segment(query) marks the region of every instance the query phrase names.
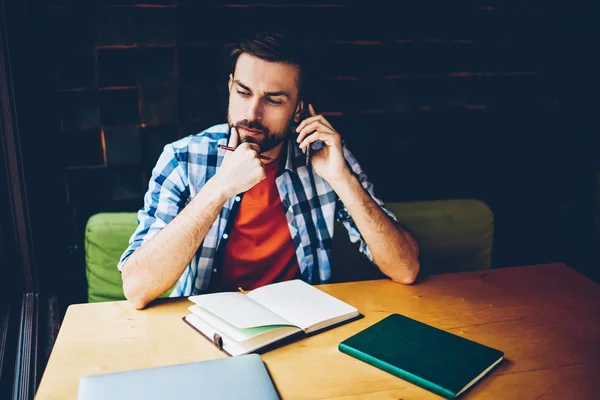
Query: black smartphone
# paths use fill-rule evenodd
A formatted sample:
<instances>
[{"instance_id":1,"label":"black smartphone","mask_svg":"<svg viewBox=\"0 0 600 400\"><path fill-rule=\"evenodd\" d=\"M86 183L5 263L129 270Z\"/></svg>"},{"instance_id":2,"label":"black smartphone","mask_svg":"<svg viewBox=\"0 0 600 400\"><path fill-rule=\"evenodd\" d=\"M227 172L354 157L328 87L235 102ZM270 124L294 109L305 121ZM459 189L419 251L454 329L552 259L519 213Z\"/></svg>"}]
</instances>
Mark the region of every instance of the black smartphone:
<instances>
[{"instance_id":1,"label":"black smartphone","mask_svg":"<svg viewBox=\"0 0 600 400\"><path fill-rule=\"evenodd\" d=\"M301 122L309 117L308 106L308 102L305 102L304 105L303 109L301 113ZM306 149L305 156L305 166L309 167L308 166L310 162L311 145L308 145Z\"/></svg>"},{"instance_id":2,"label":"black smartphone","mask_svg":"<svg viewBox=\"0 0 600 400\"><path fill-rule=\"evenodd\" d=\"M300 121L297 123L294 122L291 126L290 135L290 139L296 141L296 140L299 135L300 134L296 132L297 127L299 126L301 122L309 117L307 102L305 102L305 107L304 105L303 109L300 114ZM306 160L305 165L307 166L309 165L310 157L311 146L308 146L305 154L306 156ZM299 145L299 143L296 144Z\"/></svg>"}]
</instances>

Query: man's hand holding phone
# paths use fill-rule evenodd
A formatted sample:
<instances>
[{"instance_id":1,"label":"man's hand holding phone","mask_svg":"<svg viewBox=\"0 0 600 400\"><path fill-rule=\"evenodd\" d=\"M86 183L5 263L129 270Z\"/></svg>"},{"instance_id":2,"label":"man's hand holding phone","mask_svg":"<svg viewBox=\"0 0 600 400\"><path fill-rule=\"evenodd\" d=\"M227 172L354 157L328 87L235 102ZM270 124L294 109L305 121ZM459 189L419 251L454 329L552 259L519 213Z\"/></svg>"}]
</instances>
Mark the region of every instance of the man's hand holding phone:
<instances>
[{"instance_id":1,"label":"man's hand holding phone","mask_svg":"<svg viewBox=\"0 0 600 400\"><path fill-rule=\"evenodd\" d=\"M317 115L312 105L313 104L308 105L309 117L301 122L296 129L298 134L297 141L301 150L306 153L309 146L315 142L320 141L324 144L321 149L311 151L310 158L310 162L315 172L329 183L332 184L337 181L347 179L351 174L346 164L342 148L341 136L322 115Z\"/></svg>"}]
</instances>

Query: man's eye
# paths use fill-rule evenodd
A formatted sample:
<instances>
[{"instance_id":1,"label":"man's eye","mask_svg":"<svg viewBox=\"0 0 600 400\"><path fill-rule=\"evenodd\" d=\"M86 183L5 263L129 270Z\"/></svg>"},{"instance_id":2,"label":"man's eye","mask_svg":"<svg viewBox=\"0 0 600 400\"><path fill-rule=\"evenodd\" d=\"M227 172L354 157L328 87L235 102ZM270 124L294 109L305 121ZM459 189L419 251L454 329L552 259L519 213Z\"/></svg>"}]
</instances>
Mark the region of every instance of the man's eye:
<instances>
[{"instance_id":1,"label":"man's eye","mask_svg":"<svg viewBox=\"0 0 600 400\"><path fill-rule=\"evenodd\" d=\"M275 105L279 105L283 103L282 102L277 100L271 99L267 99L267 101L271 104Z\"/></svg>"},{"instance_id":2,"label":"man's eye","mask_svg":"<svg viewBox=\"0 0 600 400\"><path fill-rule=\"evenodd\" d=\"M250 95L250 93L248 92L238 90L237 93L240 94L240 95L245 97Z\"/></svg>"}]
</instances>

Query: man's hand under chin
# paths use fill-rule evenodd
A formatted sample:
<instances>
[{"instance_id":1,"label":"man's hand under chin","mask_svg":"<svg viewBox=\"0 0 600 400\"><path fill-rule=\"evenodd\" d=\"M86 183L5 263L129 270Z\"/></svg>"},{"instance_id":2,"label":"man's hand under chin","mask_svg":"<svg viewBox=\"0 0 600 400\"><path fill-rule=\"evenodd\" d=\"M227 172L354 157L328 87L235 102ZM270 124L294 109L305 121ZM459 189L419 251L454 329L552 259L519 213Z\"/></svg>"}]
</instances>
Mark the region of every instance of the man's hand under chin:
<instances>
[{"instance_id":1,"label":"man's hand under chin","mask_svg":"<svg viewBox=\"0 0 600 400\"><path fill-rule=\"evenodd\" d=\"M233 152L227 152L220 167L217 171L213 179L224 189L227 196L231 197L249 190L266 177L266 172L259 156L260 148L257 144L251 143L245 143L239 144L239 135L236 128L232 127L228 146L237 149Z\"/></svg>"}]
</instances>

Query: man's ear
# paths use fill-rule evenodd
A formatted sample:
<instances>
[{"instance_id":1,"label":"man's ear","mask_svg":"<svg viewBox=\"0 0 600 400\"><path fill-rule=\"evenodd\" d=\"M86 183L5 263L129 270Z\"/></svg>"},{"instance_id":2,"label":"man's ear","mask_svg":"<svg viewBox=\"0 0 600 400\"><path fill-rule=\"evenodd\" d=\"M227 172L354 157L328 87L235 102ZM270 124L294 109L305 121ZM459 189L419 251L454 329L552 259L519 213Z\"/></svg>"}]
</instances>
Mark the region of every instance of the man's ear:
<instances>
[{"instance_id":1,"label":"man's ear","mask_svg":"<svg viewBox=\"0 0 600 400\"><path fill-rule=\"evenodd\" d=\"M230 93L232 87L233 81L233 75L231 74L229 74L228 89Z\"/></svg>"},{"instance_id":2,"label":"man's ear","mask_svg":"<svg viewBox=\"0 0 600 400\"><path fill-rule=\"evenodd\" d=\"M302 117L304 109L304 101L302 100L300 100L297 105L296 108L294 115L294 119L293 117L295 123L299 123L302 121Z\"/></svg>"}]
</instances>

